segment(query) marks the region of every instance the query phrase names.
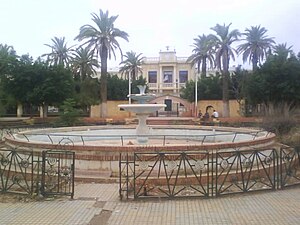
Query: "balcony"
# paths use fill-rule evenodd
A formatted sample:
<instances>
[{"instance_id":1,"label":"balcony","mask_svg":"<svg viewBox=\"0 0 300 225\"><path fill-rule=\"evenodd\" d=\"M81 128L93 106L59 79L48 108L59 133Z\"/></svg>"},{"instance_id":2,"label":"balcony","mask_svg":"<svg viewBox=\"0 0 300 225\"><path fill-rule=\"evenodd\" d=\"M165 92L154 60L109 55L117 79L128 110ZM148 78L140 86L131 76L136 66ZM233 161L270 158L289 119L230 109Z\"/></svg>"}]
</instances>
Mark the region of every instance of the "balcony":
<instances>
[{"instance_id":1,"label":"balcony","mask_svg":"<svg viewBox=\"0 0 300 225\"><path fill-rule=\"evenodd\" d=\"M144 63L158 63L159 61L159 57L148 57L144 59Z\"/></svg>"},{"instance_id":2,"label":"balcony","mask_svg":"<svg viewBox=\"0 0 300 225\"><path fill-rule=\"evenodd\" d=\"M180 88L185 87L185 83L177 83L173 82L175 83L148 83L148 86L150 90L171 90L182 89Z\"/></svg>"},{"instance_id":3,"label":"balcony","mask_svg":"<svg viewBox=\"0 0 300 225\"><path fill-rule=\"evenodd\" d=\"M148 57L144 59L144 63L157 63L168 62L177 63L175 62L182 63L186 63L186 62L188 58L186 57L161 57L163 58L155 57Z\"/></svg>"},{"instance_id":4,"label":"balcony","mask_svg":"<svg viewBox=\"0 0 300 225\"><path fill-rule=\"evenodd\" d=\"M186 63L188 58L189 57L177 57L177 62Z\"/></svg>"},{"instance_id":5,"label":"balcony","mask_svg":"<svg viewBox=\"0 0 300 225\"><path fill-rule=\"evenodd\" d=\"M157 83L148 83L148 87L151 89L156 89L157 87Z\"/></svg>"},{"instance_id":6,"label":"balcony","mask_svg":"<svg viewBox=\"0 0 300 225\"><path fill-rule=\"evenodd\" d=\"M176 88L176 83L161 83L161 87L164 88L170 89L171 88Z\"/></svg>"}]
</instances>

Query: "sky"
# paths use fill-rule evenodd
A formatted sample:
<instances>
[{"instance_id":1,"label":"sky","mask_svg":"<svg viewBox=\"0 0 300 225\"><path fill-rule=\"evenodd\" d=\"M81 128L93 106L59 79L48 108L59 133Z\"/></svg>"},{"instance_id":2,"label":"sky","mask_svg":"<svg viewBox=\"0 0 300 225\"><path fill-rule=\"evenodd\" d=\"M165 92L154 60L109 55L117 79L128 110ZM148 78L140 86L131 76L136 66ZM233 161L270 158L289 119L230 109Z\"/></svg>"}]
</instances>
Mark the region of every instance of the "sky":
<instances>
[{"instance_id":1,"label":"sky","mask_svg":"<svg viewBox=\"0 0 300 225\"><path fill-rule=\"evenodd\" d=\"M52 52L45 44L52 44L51 39L55 37L65 37L68 46L80 44L73 39L79 34L80 27L86 24L93 25L91 13L99 14L99 10L108 11L110 16L118 15L115 26L129 34L129 43L122 39L118 40L123 52L133 51L146 57L158 57L159 51L165 50L168 45L172 51L174 48L178 57L189 57L192 53L194 40L198 35L215 33L211 28L218 24L231 24L230 29L237 29L241 32L250 27L260 25L268 30L267 35L274 38L277 44L285 43L292 48L295 53L300 52L300 0L190 0L85 0L0 0L0 26L1 30L0 43L13 46L18 55L28 54L35 59L42 54ZM109 67L117 66L121 61L121 55L117 52L117 58L109 62ZM243 63L241 57L237 57L236 62L231 61L231 65L238 65Z\"/></svg>"}]
</instances>

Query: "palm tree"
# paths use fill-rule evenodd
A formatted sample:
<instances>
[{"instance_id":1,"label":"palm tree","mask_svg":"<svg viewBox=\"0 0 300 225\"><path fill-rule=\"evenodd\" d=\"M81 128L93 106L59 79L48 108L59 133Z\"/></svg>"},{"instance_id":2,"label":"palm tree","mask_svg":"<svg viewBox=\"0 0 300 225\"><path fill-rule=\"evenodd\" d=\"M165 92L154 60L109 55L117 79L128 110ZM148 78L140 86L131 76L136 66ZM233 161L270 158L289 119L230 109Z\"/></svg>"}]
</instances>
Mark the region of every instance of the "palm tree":
<instances>
[{"instance_id":1,"label":"palm tree","mask_svg":"<svg viewBox=\"0 0 300 225\"><path fill-rule=\"evenodd\" d=\"M142 73L141 65L142 65L144 58L145 57L141 57L142 53L141 53L137 55L135 52L131 51L130 52L126 52L125 56L124 54L125 59L119 64L122 65L119 71L121 74L125 74L129 79L129 75L132 80L136 80L139 72Z\"/></svg>"},{"instance_id":2,"label":"palm tree","mask_svg":"<svg viewBox=\"0 0 300 225\"><path fill-rule=\"evenodd\" d=\"M16 56L16 52L13 47L14 46L10 46L6 44L2 45L4 44L0 44L0 52L1 56Z\"/></svg>"},{"instance_id":3,"label":"palm tree","mask_svg":"<svg viewBox=\"0 0 300 225\"><path fill-rule=\"evenodd\" d=\"M5 77L12 72L13 67L12 65L16 62L18 57L16 54L16 52L12 46L5 44L0 44L0 80L4 79L1 77L3 76ZM23 116L22 115L23 108L21 103L17 101L17 116L19 117Z\"/></svg>"},{"instance_id":4,"label":"palm tree","mask_svg":"<svg viewBox=\"0 0 300 225\"><path fill-rule=\"evenodd\" d=\"M250 60L248 61L252 63L253 72L257 69L257 64L264 60L267 57L268 53L272 46L275 42L272 37L271 39L266 35L267 29L263 27L257 26L251 26L251 29L247 28L243 34L245 38L241 40L245 40L247 42L238 46L237 50L239 53L243 53L242 56L244 64L248 59Z\"/></svg>"},{"instance_id":5,"label":"palm tree","mask_svg":"<svg viewBox=\"0 0 300 225\"><path fill-rule=\"evenodd\" d=\"M73 46L69 47L67 47L67 43L65 41L65 37L60 38L56 37L55 37L51 39L53 43L51 44L53 45L48 44L44 44L52 49L51 53L43 54L42 57L47 56L47 61L52 65L62 65L67 67L69 63L70 59L70 55Z\"/></svg>"},{"instance_id":6,"label":"palm tree","mask_svg":"<svg viewBox=\"0 0 300 225\"><path fill-rule=\"evenodd\" d=\"M215 27L211 28L212 30L216 32L216 36L214 35L215 46L216 56L216 65L217 67L221 72L223 80L222 94L223 106L223 116L228 118L229 114L229 64L231 57L234 61L235 57L234 56L235 51L231 46L232 43L239 40L240 32L236 29L235 29L231 31L229 29L231 25L231 23L228 25L221 25L217 24Z\"/></svg>"},{"instance_id":7,"label":"palm tree","mask_svg":"<svg viewBox=\"0 0 300 225\"><path fill-rule=\"evenodd\" d=\"M16 54L16 52L13 47L14 46L10 46L6 44L0 44L0 75L2 75L6 73L7 71L5 72L3 71L11 69L11 67L9 65L19 57Z\"/></svg>"},{"instance_id":8,"label":"palm tree","mask_svg":"<svg viewBox=\"0 0 300 225\"><path fill-rule=\"evenodd\" d=\"M273 47L274 51L274 54L279 56L280 57L284 60L286 60L289 56L294 54L292 48L294 46L287 47L287 43L281 43L283 44L279 44Z\"/></svg>"},{"instance_id":9,"label":"palm tree","mask_svg":"<svg viewBox=\"0 0 300 225\"><path fill-rule=\"evenodd\" d=\"M78 41L86 40L83 45L87 44L87 47L91 49L97 56L100 56L101 64L101 73L100 82L101 88L100 92L101 98L101 117L107 117L107 60L111 58L112 53L116 59L115 53L115 49L117 49L122 53L119 43L116 39L119 38L126 39L124 40L128 41L128 34L120 29L114 27L114 23L119 16L109 16L108 10L104 13L101 9L100 11L100 15L95 14L97 13L92 13L92 20L96 26L87 25L83 25L80 29L80 33L75 39L80 40Z\"/></svg>"},{"instance_id":10,"label":"palm tree","mask_svg":"<svg viewBox=\"0 0 300 225\"><path fill-rule=\"evenodd\" d=\"M206 77L207 65L207 60L211 66L211 68L214 64L214 54L213 50L214 44L214 39L213 35L209 35L207 36L203 34L201 37L199 34L198 38L195 38L194 41L195 41L193 45L194 49L193 50L194 53L187 59L187 62L191 62L193 66L194 65L197 65L198 73L199 75L200 71L200 65L201 67L201 78L205 78Z\"/></svg>"},{"instance_id":11,"label":"palm tree","mask_svg":"<svg viewBox=\"0 0 300 225\"><path fill-rule=\"evenodd\" d=\"M98 62L94 57L94 55L92 51L88 48L79 47L79 48L75 50L72 56L71 63L73 72L75 75L79 75L81 81L85 80L87 77L91 77L95 74L96 74L95 68L97 68L99 67Z\"/></svg>"},{"instance_id":12,"label":"palm tree","mask_svg":"<svg viewBox=\"0 0 300 225\"><path fill-rule=\"evenodd\" d=\"M141 65L142 65L144 58L145 57L141 57L142 53L136 55L136 53L132 51L128 52L126 52L126 54L124 56L126 59L121 62L120 65L122 65L122 66L119 71L122 75L125 74L128 78L129 86L128 84L129 94L129 103L131 103L131 97L130 99L131 91L131 80L136 80L139 72L142 73Z\"/></svg>"}]
</instances>

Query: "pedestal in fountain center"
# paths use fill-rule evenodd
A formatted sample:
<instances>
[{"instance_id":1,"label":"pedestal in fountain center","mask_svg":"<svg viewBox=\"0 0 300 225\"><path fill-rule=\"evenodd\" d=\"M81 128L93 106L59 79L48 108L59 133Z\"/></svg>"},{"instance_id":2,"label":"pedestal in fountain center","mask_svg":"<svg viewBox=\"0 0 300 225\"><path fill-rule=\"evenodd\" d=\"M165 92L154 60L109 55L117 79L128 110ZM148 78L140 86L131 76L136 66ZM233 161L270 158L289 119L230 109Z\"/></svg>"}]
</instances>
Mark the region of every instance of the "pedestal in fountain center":
<instances>
[{"instance_id":1,"label":"pedestal in fountain center","mask_svg":"<svg viewBox=\"0 0 300 225\"><path fill-rule=\"evenodd\" d=\"M143 113L136 113L136 117L138 118L138 124L136 128L136 130L137 140L139 144L147 144L148 142L148 137L150 133L150 129L147 125L146 121L149 116L149 114Z\"/></svg>"},{"instance_id":2,"label":"pedestal in fountain center","mask_svg":"<svg viewBox=\"0 0 300 225\"><path fill-rule=\"evenodd\" d=\"M118 107L127 111L136 113L136 115L139 121L138 120L138 125L136 129L137 140L139 144L147 144L148 142L148 136L150 132L150 130L147 124L146 125L146 121L150 114L157 111L162 108L164 108L167 106L164 104L121 104L123 105L118 105Z\"/></svg>"}]
</instances>

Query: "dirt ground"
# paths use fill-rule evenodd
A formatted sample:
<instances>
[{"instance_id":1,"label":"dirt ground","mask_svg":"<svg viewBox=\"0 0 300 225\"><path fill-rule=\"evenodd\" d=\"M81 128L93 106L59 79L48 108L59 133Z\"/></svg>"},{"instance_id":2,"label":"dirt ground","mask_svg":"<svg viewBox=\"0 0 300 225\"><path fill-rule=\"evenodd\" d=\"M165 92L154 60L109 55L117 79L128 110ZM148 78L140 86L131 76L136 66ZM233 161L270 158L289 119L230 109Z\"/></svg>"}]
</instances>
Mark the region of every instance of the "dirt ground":
<instances>
[{"instance_id":1,"label":"dirt ground","mask_svg":"<svg viewBox=\"0 0 300 225\"><path fill-rule=\"evenodd\" d=\"M9 193L0 193L0 202L3 203L9 203L24 202L28 202L37 201L37 199L33 198L29 197L31 196L17 194Z\"/></svg>"}]
</instances>

